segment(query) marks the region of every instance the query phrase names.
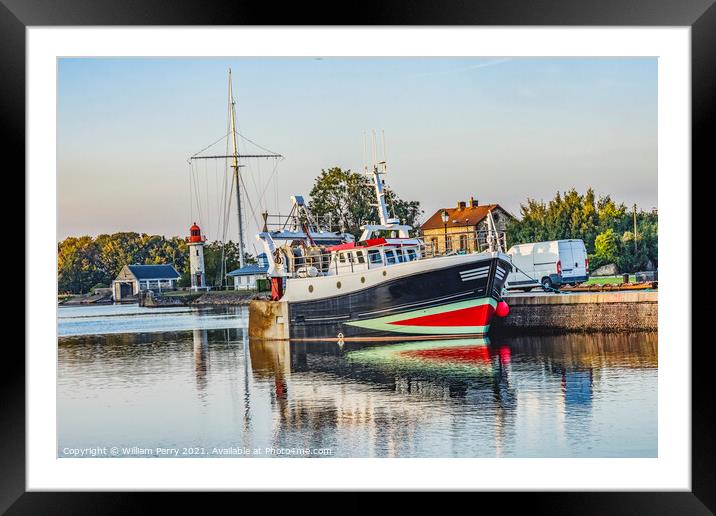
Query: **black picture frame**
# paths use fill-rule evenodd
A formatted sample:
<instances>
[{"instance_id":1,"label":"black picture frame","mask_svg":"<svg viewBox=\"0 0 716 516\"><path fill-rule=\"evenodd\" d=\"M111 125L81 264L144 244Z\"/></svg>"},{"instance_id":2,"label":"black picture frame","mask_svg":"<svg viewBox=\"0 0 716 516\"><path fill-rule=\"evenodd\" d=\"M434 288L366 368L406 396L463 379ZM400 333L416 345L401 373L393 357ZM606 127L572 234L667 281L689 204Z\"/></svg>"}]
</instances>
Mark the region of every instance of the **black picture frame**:
<instances>
[{"instance_id":1,"label":"black picture frame","mask_svg":"<svg viewBox=\"0 0 716 516\"><path fill-rule=\"evenodd\" d=\"M0 83L0 114L3 136L0 142L4 156L19 157L18 169L25 167L25 30L27 26L108 25L278 25L290 24L324 25L482 25L625 26L690 26L692 41L692 171L714 171L712 144L709 135L714 133L714 98L716 90L716 7L713 0L604 0L597 2L582 0L486 0L469 3L416 0L397 3L364 2L340 6L317 3L272 4L241 1L229 2L138 0L63 0L0 0L0 60L3 77ZM480 500L496 498L502 509L525 503L535 512L595 514L710 514L716 510L716 473L711 435L713 408L709 354L712 343L702 341L703 346L692 346L692 492L508 493L479 493ZM3 356L7 366L0 377L3 413L0 446L0 510L9 514L101 513L106 514L124 514L138 510L170 510L172 504L186 504L186 496L177 492L151 495L143 493L76 493L25 492L25 356L23 347L6 345ZM341 506L352 507L361 499L362 493L351 493L342 498ZM238 495L247 505L246 493ZM225 493L220 498L236 495Z\"/></svg>"}]
</instances>

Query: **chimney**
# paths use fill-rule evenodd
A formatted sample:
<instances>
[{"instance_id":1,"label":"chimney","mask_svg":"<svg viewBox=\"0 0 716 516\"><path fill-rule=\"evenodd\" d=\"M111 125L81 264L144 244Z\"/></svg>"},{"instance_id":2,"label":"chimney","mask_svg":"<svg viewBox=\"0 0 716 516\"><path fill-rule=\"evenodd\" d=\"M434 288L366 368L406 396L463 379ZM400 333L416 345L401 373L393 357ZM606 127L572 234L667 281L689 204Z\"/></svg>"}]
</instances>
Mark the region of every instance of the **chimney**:
<instances>
[{"instance_id":1,"label":"chimney","mask_svg":"<svg viewBox=\"0 0 716 516\"><path fill-rule=\"evenodd\" d=\"M470 206L471 208L475 208L478 207L478 200L475 199L474 200L472 196L470 198Z\"/></svg>"},{"instance_id":2,"label":"chimney","mask_svg":"<svg viewBox=\"0 0 716 516\"><path fill-rule=\"evenodd\" d=\"M458 204L458 209L465 209L466 207L466 202L462 201L459 201Z\"/></svg>"}]
</instances>

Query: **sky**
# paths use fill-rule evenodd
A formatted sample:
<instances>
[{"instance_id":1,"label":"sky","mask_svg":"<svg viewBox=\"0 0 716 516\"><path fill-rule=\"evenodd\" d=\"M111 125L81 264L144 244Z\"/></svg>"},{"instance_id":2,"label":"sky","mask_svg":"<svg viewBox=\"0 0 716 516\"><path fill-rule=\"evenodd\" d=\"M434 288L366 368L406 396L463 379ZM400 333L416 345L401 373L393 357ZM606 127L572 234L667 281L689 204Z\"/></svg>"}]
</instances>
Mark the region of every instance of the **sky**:
<instances>
[{"instance_id":1,"label":"sky","mask_svg":"<svg viewBox=\"0 0 716 516\"><path fill-rule=\"evenodd\" d=\"M336 166L358 171L365 165L364 136L375 130L379 139L378 152L382 159L381 135L385 133L388 185L403 199L421 201L424 221L436 210L473 196L481 203L498 203L516 216L527 198L550 200L558 190L594 188L597 193L648 211L657 206L657 58L477 58L68 58L58 59L57 150L58 238L126 231L184 237L195 219L211 241L225 231L236 241L235 211L230 215L228 228L220 222L226 170L224 160L202 160L190 165L187 159L219 139L219 143L200 154L225 154L228 107L228 68L232 69L238 131L252 142L285 156L284 160L246 160L242 171L248 199L245 204L246 240L251 252L261 209L286 214L290 208L289 195L308 194L319 171ZM240 138L240 153L257 153L263 150Z\"/></svg>"}]
</instances>

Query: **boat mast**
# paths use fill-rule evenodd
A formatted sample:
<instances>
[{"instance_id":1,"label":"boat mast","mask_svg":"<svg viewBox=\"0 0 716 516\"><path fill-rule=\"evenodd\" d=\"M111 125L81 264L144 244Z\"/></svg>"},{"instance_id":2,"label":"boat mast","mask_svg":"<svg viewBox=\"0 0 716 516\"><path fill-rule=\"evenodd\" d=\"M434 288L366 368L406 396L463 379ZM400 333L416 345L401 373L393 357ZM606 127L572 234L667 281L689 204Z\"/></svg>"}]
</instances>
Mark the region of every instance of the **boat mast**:
<instances>
[{"instance_id":1,"label":"boat mast","mask_svg":"<svg viewBox=\"0 0 716 516\"><path fill-rule=\"evenodd\" d=\"M387 166L384 155L382 161L376 162L376 150L375 131L373 131L372 139L373 147L373 153L374 163L372 169L373 180L376 196L378 213L381 225L386 225L396 223L397 220L389 218L388 210L385 200L385 194L383 181L381 180L380 175L387 173ZM385 150L385 142L383 138L383 147Z\"/></svg>"},{"instance_id":2,"label":"boat mast","mask_svg":"<svg viewBox=\"0 0 716 516\"><path fill-rule=\"evenodd\" d=\"M234 182L236 186L236 195L237 211L238 225L240 261L240 266L242 269L245 265L244 252L244 241L242 217L241 195L240 184L237 140L235 122L235 102L232 89L232 79L231 68L229 68L229 95L231 107L231 131L233 143L233 162Z\"/></svg>"},{"instance_id":3,"label":"boat mast","mask_svg":"<svg viewBox=\"0 0 716 516\"><path fill-rule=\"evenodd\" d=\"M385 162L381 162L373 165L373 179L377 202L378 213L381 225L386 225L390 223L387 207L385 201L385 194L382 181L380 175L385 173ZM379 169L380 165L383 170Z\"/></svg>"},{"instance_id":4,"label":"boat mast","mask_svg":"<svg viewBox=\"0 0 716 516\"><path fill-rule=\"evenodd\" d=\"M225 155L203 155L195 154L188 158L190 165L194 160L203 159L220 159L224 160L232 158L233 180L236 186L237 213L240 257L239 256L240 267L245 267L245 255L244 232L242 216L241 191L241 179L239 173L239 168L243 166L239 164L239 158L262 158L283 159L283 155L275 153L259 154L239 154L237 140L235 108L232 85L232 75L230 67L229 70L229 90L231 133L233 145L233 153ZM202 150L205 150L215 144L213 144Z\"/></svg>"}]
</instances>

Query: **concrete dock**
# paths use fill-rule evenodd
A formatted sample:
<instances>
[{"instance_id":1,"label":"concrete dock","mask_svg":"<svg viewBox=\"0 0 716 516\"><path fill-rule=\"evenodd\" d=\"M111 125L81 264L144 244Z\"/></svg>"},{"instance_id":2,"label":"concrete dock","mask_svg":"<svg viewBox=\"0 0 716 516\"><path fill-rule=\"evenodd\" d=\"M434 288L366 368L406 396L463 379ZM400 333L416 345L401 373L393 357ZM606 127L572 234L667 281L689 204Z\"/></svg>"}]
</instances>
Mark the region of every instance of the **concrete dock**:
<instances>
[{"instance_id":1,"label":"concrete dock","mask_svg":"<svg viewBox=\"0 0 716 516\"><path fill-rule=\"evenodd\" d=\"M505 318L493 318L490 331L515 333L544 332L565 332L569 331L596 332L656 331L658 327L658 291L621 291L612 292L565 293L561 294L539 292L537 293L511 294L504 298L510 307L510 314Z\"/></svg>"}]
</instances>

